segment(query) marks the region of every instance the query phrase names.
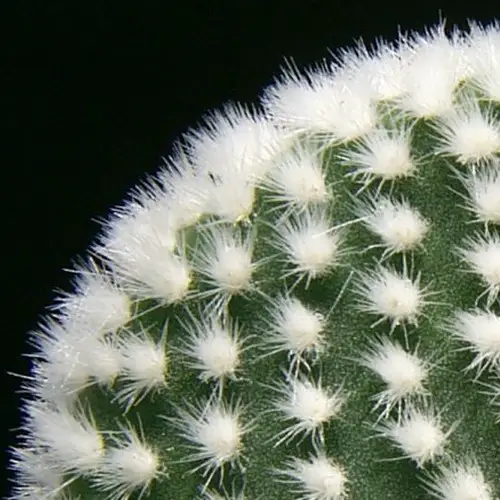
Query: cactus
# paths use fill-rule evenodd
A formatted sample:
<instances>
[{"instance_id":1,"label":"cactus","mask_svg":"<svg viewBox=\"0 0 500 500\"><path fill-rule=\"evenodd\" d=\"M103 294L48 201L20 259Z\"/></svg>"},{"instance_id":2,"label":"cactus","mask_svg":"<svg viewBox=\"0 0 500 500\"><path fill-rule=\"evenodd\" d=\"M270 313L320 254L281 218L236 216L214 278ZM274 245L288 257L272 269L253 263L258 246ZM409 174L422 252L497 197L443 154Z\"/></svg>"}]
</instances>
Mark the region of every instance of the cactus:
<instances>
[{"instance_id":1,"label":"cactus","mask_svg":"<svg viewBox=\"0 0 500 500\"><path fill-rule=\"evenodd\" d=\"M233 103L207 115L202 126L185 133L158 174L133 190L127 201L113 211L86 259L76 265L72 292L63 293L31 339L35 349L31 372L24 384L23 422L17 446L12 449L10 466L14 473L12 499L302 499L306 500L393 499L493 500L500 493L500 232L500 27L495 23L484 27L472 23L469 32L446 31L442 25L368 48L361 44L316 67L301 71L290 65L262 95L260 110Z\"/></svg>"}]
</instances>

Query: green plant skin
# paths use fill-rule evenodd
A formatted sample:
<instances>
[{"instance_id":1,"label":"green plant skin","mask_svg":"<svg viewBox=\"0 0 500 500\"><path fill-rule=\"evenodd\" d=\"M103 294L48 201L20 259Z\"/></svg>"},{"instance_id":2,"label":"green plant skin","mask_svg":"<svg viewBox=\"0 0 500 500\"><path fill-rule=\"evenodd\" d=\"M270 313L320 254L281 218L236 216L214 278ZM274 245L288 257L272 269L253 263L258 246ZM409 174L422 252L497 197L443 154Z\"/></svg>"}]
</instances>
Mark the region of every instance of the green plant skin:
<instances>
[{"instance_id":1,"label":"green plant skin","mask_svg":"<svg viewBox=\"0 0 500 500\"><path fill-rule=\"evenodd\" d=\"M426 385L431 394L430 400L441 413L445 430L458 421L458 426L451 435L445 450L454 457L474 456L494 490L500 491L500 427L495 421L496 416L480 386L473 382L474 372L463 372L474 356L468 351L458 350L463 346L443 329L444 322L458 309L471 309L483 289L478 279L467 272L454 249L475 227L455 192L464 190L449 169L451 160L432 154L436 144L430 124L421 119L412 131L412 153L420 162L417 176L394 183L394 194L404 196L432 223L422 249L414 252L414 270L421 272L421 284L438 293L430 298L417 327L407 327L410 350L418 344L419 356L436 361ZM367 340L378 334L389 334L389 321L370 326L379 318L358 311L352 280L327 322L327 348L312 369L312 375L321 376L324 385L344 383L348 398L340 418L332 421L324 429L325 452L345 466L349 481L349 498L363 500L425 500L431 497L422 489L417 466L405 457L386 439L374 436L375 413L372 398L383 386L370 371L355 361L367 345ZM233 483L245 486L245 498L283 500L291 499L290 486L279 482L273 473L290 456L305 458L312 449L309 438L275 446L273 437L285 427L281 415L271 411L275 392L270 388L282 379L281 370L288 366L286 353L261 358L258 348L260 329L265 323L265 299L257 293L232 298L230 313L242 326L243 337L253 335L248 344L254 347L244 351L242 369L238 380L228 382L224 390L225 400L240 398L245 406L244 422L255 421L255 427L244 436L243 460L244 474L226 469L224 481L229 492ZM183 334L178 321L185 313L182 304L157 309L141 318L141 323L159 336L164 322L168 319L169 370L165 389L147 398L131 409L126 417L135 427L142 426L146 440L159 454L167 475L153 482L148 499L177 500L197 498L198 487L204 483L200 473L189 473L198 464L186 462L187 444L162 416L174 417L176 407L208 397L212 386L198 380L196 373L185 365L185 359L174 350ZM308 305L326 315L353 270L362 271L374 268L384 249L361 250L378 241L361 224L355 223L346 228L346 247L352 249L339 266L323 277L312 281L307 290L302 282L293 292ZM326 156L328 181L333 187L332 215L337 223L353 220L352 195L360 186L345 176L346 167L339 164L335 154L341 146L329 147ZM86 391L81 400L87 399L100 429L113 430L124 417L109 395L94 387ZM273 234L268 224L275 215L269 215L270 204L260 194L251 223L256 232L255 260L275 254L276 250L268 243ZM278 256L260 266L255 277L261 291L273 297L286 288L281 277L286 270ZM84 499L99 500L107 497L80 479L71 488ZM403 329L397 327L391 337L405 344ZM386 262L401 267L401 255L395 255ZM290 277L286 282L289 288L295 279ZM196 312L197 302L191 301L192 310ZM386 184L381 192L387 192L390 186ZM137 320L130 328L138 328Z\"/></svg>"}]
</instances>

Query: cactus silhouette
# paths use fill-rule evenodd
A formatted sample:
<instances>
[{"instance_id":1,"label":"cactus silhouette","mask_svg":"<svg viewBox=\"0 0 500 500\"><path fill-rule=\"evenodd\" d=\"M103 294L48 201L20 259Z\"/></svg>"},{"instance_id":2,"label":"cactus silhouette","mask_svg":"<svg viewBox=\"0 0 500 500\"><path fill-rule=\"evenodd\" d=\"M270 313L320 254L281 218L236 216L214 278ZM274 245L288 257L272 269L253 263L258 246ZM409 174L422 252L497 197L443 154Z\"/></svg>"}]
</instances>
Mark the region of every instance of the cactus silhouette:
<instances>
[{"instance_id":1,"label":"cactus silhouette","mask_svg":"<svg viewBox=\"0 0 500 500\"><path fill-rule=\"evenodd\" d=\"M493 500L500 493L500 158L500 27L494 23L488 26L471 25L467 32L436 27L368 48L360 44L315 67L300 70L289 64L261 96L260 109L233 103L206 115L201 126L186 133L173 148L162 169L131 192L127 200L110 214L87 257L76 265L72 290L62 295L31 338L36 352L24 386L23 421L17 446L10 453L14 486L10 499L301 499L305 500L394 499Z\"/></svg>"}]
</instances>

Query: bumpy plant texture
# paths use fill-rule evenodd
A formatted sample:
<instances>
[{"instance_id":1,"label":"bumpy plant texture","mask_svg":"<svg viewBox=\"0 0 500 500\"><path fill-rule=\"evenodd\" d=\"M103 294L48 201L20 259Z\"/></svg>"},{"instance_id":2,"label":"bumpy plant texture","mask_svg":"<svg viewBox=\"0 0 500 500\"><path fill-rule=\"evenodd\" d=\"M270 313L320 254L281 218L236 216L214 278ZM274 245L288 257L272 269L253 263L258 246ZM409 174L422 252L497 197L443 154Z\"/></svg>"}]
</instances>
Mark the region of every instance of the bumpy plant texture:
<instances>
[{"instance_id":1,"label":"bumpy plant texture","mask_svg":"<svg viewBox=\"0 0 500 500\"><path fill-rule=\"evenodd\" d=\"M73 291L63 295L32 337L36 352L30 377L25 382L24 418L18 446L10 452L14 479L12 499L267 499L286 500L395 499L492 500L500 495L500 229L500 28L495 25L446 34L443 26L368 49L361 45L303 73L290 67L263 93L259 111L231 103L184 136L159 174L138 187L124 204L113 212L87 258L77 265Z\"/></svg>"}]
</instances>

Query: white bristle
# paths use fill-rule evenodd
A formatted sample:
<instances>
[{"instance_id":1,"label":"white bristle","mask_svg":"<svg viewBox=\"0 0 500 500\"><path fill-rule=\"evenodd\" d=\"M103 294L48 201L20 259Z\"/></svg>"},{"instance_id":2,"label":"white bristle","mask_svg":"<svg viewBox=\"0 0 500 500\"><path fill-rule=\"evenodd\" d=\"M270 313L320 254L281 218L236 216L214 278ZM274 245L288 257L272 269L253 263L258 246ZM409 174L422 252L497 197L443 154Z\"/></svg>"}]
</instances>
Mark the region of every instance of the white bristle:
<instances>
[{"instance_id":1,"label":"white bristle","mask_svg":"<svg viewBox=\"0 0 500 500\"><path fill-rule=\"evenodd\" d=\"M251 429L251 424L245 424L242 420L243 407L239 404L226 403L221 400L213 398L206 403L200 402L196 405L187 405L187 410L179 409L177 417L167 419L180 431L180 435L189 442L188 446L191 452L184 460L188 462L200 462L191 472L203 470L202 474L206 481L204 487L210 483L215 473L219 472L221 484L224 476L224 469L227 464L232 468L239 466L243 451L243 437Z\"/></svg>"},{"instance_id":2,"label":"white bristle","mask_svg":"<svg viewBox=\"0 0 500 500\"><path fill-rule=\"evenodd\" d=\"M440 136L440 142L435 152L454 157L458 163L465 165L490 162L500 150L500 123L496 118L496 111L492 106L482 109L476 98L468 98L454 107L453 112L446 115L436 122L434 127Z\"/></svg>"},{"instance_id":3,"label":"white bristle","mask_svg":"<svg viewBox=\"0 0 500 500\"><path fill-rule=\"evenodd\" d=\"M344 405L346 398L342 386L336 388L324 387L321 381L316 382L302 377L279 383L276 389L281 396L275 401L275 409L280 412L285 423L292 422L276 436L277 440L275 446L291 440L301 434L302 438L310 436L314 445L323 444L323 438L324 426L331 420L338 417Z\"/></svg>"},{"instance_id":4,"label":"white bristle","mask_svg":"<svg viewBox=\"0 0 500 500\"><path fill-rule=\"evenodd\" d=\"M148 445L144 441L143 437L139 435L132 429L122 429L121 434L112 436L113 444L106 452L96 473L92 479L93 483L99 490L104 492L109 500L126 500L135 492L138 500L146 496L153 481L163 474L158 454Z\"/></svg>"},{"instance_id":5,"label":"white bristle","mask_svg":"<svg viewBox=\"0 0 500 500\"><path fill-rule=\"evenodd\" d=\"M112 262L119 264L127 261L127 257L131 256L138 247L141 240L145 242L155 240L170 253L175 250L177 243L177 234L178 228L175 213L175 207L168 203L162 191L157 187L149 189L152 184L147 184L145 188L140 187L132 194L132 198L113 210L111 217L103 224L104 230L101 240L101 246L97 248L104 255L104 246L108 253L106 257Z\"/></svg>"},{"instance_id":6,"label":"white bristle","mask_svg":"<svg viewBox=\"0 0 500 500\"><path fill-rule=\"evenodd\" d=\"M491 164L478 169L473 168L464 173L456 172L456 175L467 191L467 195L461 195L465 201L465 208L472 213L476 222L483 223L487 231L490 224L500 225L500 160L494 159Z\"/></svg>"},{"instance_id":7,"label":"white bristle","mask_svg":"<svg viewBox=\"0 0 500 500\"><path fill-rule=\"evenodd\" d=\"M336 142L349 142L371 133L376 126L377 122L377 116L376 109L371 88L367 83L362 80L352 80L340 70L334 77L334 100L336 108L333 117L333 136L332 140Z\"/></svg>"},{"instance_id":8,"label":"white bristle","mask_svg":"<svg viewBox=\"0 0 500 500\"><path fill-rule=\"evenodd\" d=\"M469 459L462 461L453 461L448 464L439 464L437 471L427 473L423 480L424 487L430 495L439 500L494 500L493 490L487 482L481 469L473 459Z\"/></svg>"},{"instance_id":9,"label":"white bristle","mask_svg":"<svg viewBox=\"0 0 500 500\"><path fill-rule=\"evenodd\" d=\"M64 316L65 326L49 318L45 321L34 335L33 342L38 350L36 357L40 360L35 365L33 371L33 380L29 388L42 399L55 403L69 403L77 398L80 392L87 387L95 383L108 386L113 382L122 367L122 357L114 339L110 336L104 337L101 330L92 330L91 325L79 320L74 321L68 316Z\"/></svg>"},{"instance_id":10,"label":"white bristle","mask_svg":"<svg viewBox=\"0 0 500 500\"><path fill-rule=\"evenodd\" d=\"M65 492L65 487L71 479L65 481L64 473L54 467L54 461L51 460L50 451L44 450L38 447L34 448L20 448L11 449L12 456L10 461L10 465L16 476L13 482L14 484L11 492L11 496L7 497L8 500L36 500L42 498L52 499L53 498L60 498Z\"/></svg>"},{"instance_id":11,"label":"white bristle","mask_svg":"<svg viewBox=\"0 0 500 500\"><path fill-rule=\"evenodd\" d=\"M104 451L104 443L103 438L94 421L92 415L87 415L78 409L71 410L63 406L54 409L41 402L30 403L27 409L28 413L28 421L26 427L30 434L31 447L45 449L50 455L51 461L56 469L76 476L87 475L98 470Z\"/></svg>"},{"instance_id":12,"label":"white bristle","mask_svg":"<svg viewBox=\"0 0 500 500\"><path fill-rule=\"evenodd\" d=\"M497 299L500 289L500 237L496 234L491 234L483 235L478 233L473 236L466 238L463 243L463 246L458 249L459 254L463 260L468 266L471 272L479 276L485 287L485 291L479 297L486 295L487 299L487 307L491 306Z\"/></svg>"},{"instance_id":13,"label":"white bristle","mask_svg":"<svg viewBox=\"0 0 500 500\"><path fill-rule=\"evenodd\" d=\"M66 367L61 363L56 363L41 361L34 361L31 368L29 375L23 377L23 381L21 391L26 394L31 395L40 400L46 401L57 406L65 406L70 407L75 404L81 391L92 384L89 373L85 369L85 378L81 379L69 379L61 378L61 374L64 377Z\"/></svg>"},{"instance_id":14,"label":"white bristle","mask_svg":"<svg viewBox=\"0 0 500 500\"><path fill-rule=\"evenodd\" d=\"M355 48L347 48L341 50L340 60L337 64L350 79L364 81L371 90L374 99L378 101L395 101L401 98L407 86L405 82L405 72L411 52L406 39L401 37L398 45L389 43L378 39L373 47L367 48L360 39Z\"/></svg>"},{"instance_id":15,"label":"white bristle","mask_svg":"<svg viewBox=\"0 0 500 500\"><path fill-rule=\"evenodd\" d=\"M155 299L168 303L178 302L187 296L192 279L190 267L185 257L183 248L179 247L177 228L173 227L168 207L163 207L154 200L149 204L142 205L135 202L130 203L120 210L108 222L99 245L95 246L94 251L102 257L112 270L123 290L131 295L149 299Z\"/></svg>"},{"instance_id":16,"label":"white bristle","mask_svg":"<svg viewBox=\"0 0 500 500\"><path fill-rule=\"evenodd\" d=\"M413 280L405 269L402 273L393 269L380 266L378 268L359 275L356 292L359 296L359 308L362 312L366 312L381 317L374 325L388 319L391 324L391 332L396 326L410 324L417 325L426 303L426 296L430 293L420 285L420 273Z\"/></svg>"},{"instance_id":17,"label":"white bristle","mask_svg":"<svg viewBox=\"0 0 500 500\"><path fill-rule=\"evenodd\" d=\"M132 301L125 292L112 281L112 277L100 270L94 260L90 259L88 263L77 266L74 272L78 275L74 285L75 292L68 294L64 294L58 299L58 303L53 309L57 311L60 319L70 330L78 329L93 334L98 337L110 333L115 333L128 324L132 317Z\"/></svg>"},{"instance_id":18,"label":"white bristle","mask_svg":"<svg viewBox=\"0 0 500 500\"><path fill-rule=\"evenodd\" d=\"M420 118L429 118L449 113L453 108L455 100L455 90L460 82L467 74L467 70L462 43L457 36L449 38L445 32L444 23L441 24L422 35L416 35L410 44L411 50L404 73L405 92L400 101L401 106L413 116Z\"/></svg>"},{"instance_id":19,"label":"white bristle","mask_svg":"<svg viewBox=\"0 0 500 500\"><path fill-rule=\"evenodd\" d=\"M112 385L122 369L124 364L123 355L116 341L110 338L98 339L91 337L85 341L82 356L88 368L88 373L96 383L102 386L109 387Z\"/></svg>"},{"instance_id":20,"label":"white bristle","mask_svg":"<svg viewBox=\"0 0 500 500\"><path fill-rule=\"evenodd\" d=\"M391 130L383 128L377 128L371 133L355 143L355 147L347 149L339 153L339 158L344 165L353 168L348 175L359 181L362 186L361 190L365 189L377 180L380 187L387 182L392 183L396 180L415 176L417 164L411 153L410 128Z\"/></svg>"},{"instance_id":21,"label":"white bristle","mask_svg":"<svg viewBox=\"0 0 500 500\"><path fill-rule=\"evenodd\" d=\"M421 245L429 230L430 224L420 213L417 209L413 208L406 199L394 200L389 197L381 196L383 197L371 197L365 202L361 204L357 207L357 214L365 225L370 230L380 238L385 249L384 256L389 256L393 254L407 252L416 249Z\"/></svg>"},{"instance_id":22,"label":"white bristle","mask_svg":"<svg viewBox=\"0 0 500 500\"><path fill-rule=\"evenodd\" d=\"M482 27L476 24L473 24L469 40L470 46L468 62L471 67L473 79L479 89L490 99L500 103L500 27L498 22L494 21L488 27Z\"/></svg>"},{"instance_id":23,"label":"white bristle","mask_svg":"<svg viewBox=\"0 0 500 500\"><path fill-rule=\"evenodd\" d=\"M215 313L207 315L202 313L202 319L192 317L190 322L183 325L187 336L181 340L183 346L178 350L190 358L188 366L198 371L200 379L204 381L215 381L221 391L226 379L234 379L241 368L243 345L243 341L240 337L241 333L237 322L228 317L223 318Z\"/></svg>"},{"instance_id":24,"label":"white bristle","mask_svg":"<svg viewBox=\"0 0 500 500\"><path fill-rule=\"evenodd\" d=\"M247 219L251 216L255 202L255 187L266 175L273 166L273 159L290 146L290 141L283 132L265 118L239 104L225 106L224 111L212 113L205 118L205 125L198 130L194 130L186 135L190 158L200 174L205 180L207 203L206 211L224 221L233 223Z\"/></svg>"},{"instance_id":25,"label":"white bristle","mask_svg":"<svg viewBox=\"0 0 500 500\"><path fill-rule=\"evenodd\" d=\"M201 295L211 297L216 308L226 304L235 295L245 294L253 289L252 277L259 264L253 260L254 235L250 232L246 233L240 229L223 225L212 224L205 228L197 245L194 257L194 267L202 276L201 280L209 288Z\"/></svg>"},{"instance_id":26,"label":"white bristle","mask_svg":"<svg viewBox=\"0 0 500 500\"><path fill-rule=\"evenodd\" d=\"M322 351L326 344L325 317L320 313L307 306L297 298L284 293L273 300L268 311L270 317L266 321L262 331L263 338L262 343L267 354L282 352L287 352L292 359L291 370L302 363L308 364L309 359L315 360Z\"/></svg>"},{"instance_id":27,"label":"white bristle","mask_svg":"<svg viewBox=\"0 0 500 500\"><path fill-rule=\"evenodd\" d=\"M51 401L59 400L66 401L76 397L79 392L88 386L91 374L85 349L86 340L93 335L87 332L69 330L50 317L45 319L37 331L33 334L32 342L37 350L36 357L42 362L37 365L39 370L35 371L38 390L38 394Z\"/></svg>"},{"instance_id":28,"label":"white bristle","mask_svg":"<svg viewBox=\"0 0 500 500\"><path fill-rule=\"evenodd\" d=\"M420 468L429 463L433 463L440 457L446 454L445 446L450 435L453 431L456 425L452 425L446 433L442 427L441 417L432 409L419 410L411 405L405 411L401 419L395 420L385 421L377 425L378 436L390 439L403 454L404 458L411 459Z\"/></svg>"},{"instance_id":29,"label":"white bristle","mask_svg":"<svg viewBox=\"0 0 500 500\"><path fill-rule=\"evenodd\" d=\"M385 337L371 343L370 348L360 355L360 363L378 375L387 387L374 397L376 403L374 409L382 408L381 418L387 417L393 408L397 407L399 416L408 402L413 398L427 394L424 385L429 373L429 363L419 357L416 352L410 353L405 351L400 344Z\"/></svg>"},{"instance_id":30,"label":"white bristle","mask_svg":"<svg viewBox=\"0 0 500 500\"><path fill-rule=\"evenodd\" d=\"M166 323L158 343L154 341L144 330L139 334L125 336L120 341L120 347L122 354L122 370L120 378L123 387L117 391L115 398L119 403L125 406L125 412L133 406L140 403L143 399L151 393L160 390L166 386L166 379L169 359L166 350L166 337L167 327Z\"/></svg>"},{"instance_id":31,"label":"white bristle","mask_svg":"<svg viewBox=\"0 0 500 500\"><path fill-rule=\"evenodd\" d=\"M209 203L208 183L206 177L199 172L190 162L182 146L177 144L172 155L165 159L165 165L157 175L158 181L163 191L158 198L158 215L164 212L164 220L169 221L174 230L190 226L198 222L201 216L207 212Z\"/></svg>"},{"instance_id":32,"label":"white bristle","mask_svg":"<svg viewBox=\"0 0 500 500\"><path fill-rule=\"evenodd\" d=\"M276 230L276 239L270 242L274 247L285 254L284 259L292 269L287 272L287 276L297 276L297 282L306 279L306 287L314 279L321 277L327 274L338 265L341 258L344 254L342 247L342 239L341 232L331 224L326 209L315 208L288 218L280 223Z\"/></svg>"},{"instance_id":33,"label":"white bristle","mask_svg":"<svg viewBox=\"0 0 500 500\"><path fill-rule=\"evenodd\" d=\"M217 217L220 221L235 224L242 221L248 221L253 213L256 200L256 186L254 182L247 180L236 171L229 170L221 175L214 176L211 172L208 185L209 201L208 213Z\"/></svg>"},{"instance_id":34,"label":"white bristle","mask_svg":"<svg viewBox=\"0 0 500 500\"><path fill-rule=\"evenodd\" d=\"M264 177L271 167L276 156L289 147L290 141L283 132L267 119L253 110L249 109L242 105L233 103L225 106L222 111L216 111L205 116L204 123L200 129L190 131L185 137L190 158L193 163L200 172L205 175L211 174L216 178L223 178L227 174L231 172L237 173L239 177L252 183L256 183Z\"/></svg>"},{"instance_id":35,"label":"white bristle","mask_svg":"<svg viewBox=\"0 0 500 500\"><path fill-rule=\"evenodd\" d=\"M302 210L313 204L324 203L331 198L322 161L322 155L312 150L313 148L299 147L297 151L291 152L280 159L270 173L264 184L265 188L270 191L269 200L278 203L278 207L288 210L296 208Z\"/></svg>"},{"instance_id":36,"label":"white bristle","mask_svg":"<svg viewBox=\"0 0 500 500\"><path fill-rule=\"evenodd\" d=\"M293 69L289 70L282 76L281 81L266 89L263 99L263 104L268 114L274 122L295 134L319 134L332 141L347 141L361 136L369 132L376 125L376 114L370 87L365 82L348 80L340 73L334 73L324 67L318 70L309 71L306 76L299 75L297 71Z\"/></svg>"},{"instance_id":37,"label":"white bristle","mask_svg":"<svg viewBox=\"0 0 500 500\"><path fill-rule=\"evenodd\" d=\"M340 500L348 497L348 480L345 469L335 461L322 452L316 455L310 455L307 460L292 457L286 463L286 468L278 470L276 472L288 479L279 480L287 484L291 484L294 488L291 493L299 494L301 499L306 500Z\"/></svg>"},{"instance_id":38,"label":"white bristle","mask_svg":"<svg viewBox=\"0 0 500 500\"><path fill-rule=\"evenodd\" d=\"M500 369L500 317L493 312L488 310L475 309L471 311L458 311L455 316L447 328L451 335L457 338L461 341L467 343L466 349L471 351L475 354L474 358L466 368L467 370L478 369L478 376L486 369L493 367L494 368Z\"/></svg>"},{"instance_id":39,"label":"white bristle","mask_svg":"<svg viewBox=\"0 0 500 500\"><path fill-rule=\"evenodd\" d=\"M325 71L312 72L306 76L301 75L293 68L285 72L278 82L266 89L263 98L263 104L267 113L275 123L294 134L319 134L332 135L334 127L334 118L336 110L336 103L332 97L334 92L332 76Z\"/></svg>"}]
</instances>

